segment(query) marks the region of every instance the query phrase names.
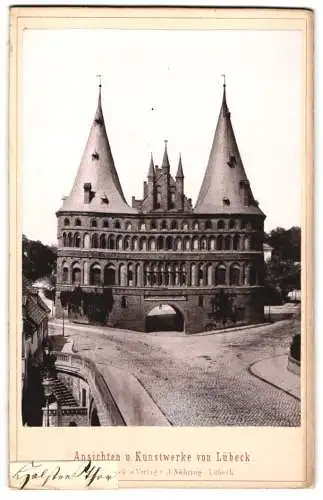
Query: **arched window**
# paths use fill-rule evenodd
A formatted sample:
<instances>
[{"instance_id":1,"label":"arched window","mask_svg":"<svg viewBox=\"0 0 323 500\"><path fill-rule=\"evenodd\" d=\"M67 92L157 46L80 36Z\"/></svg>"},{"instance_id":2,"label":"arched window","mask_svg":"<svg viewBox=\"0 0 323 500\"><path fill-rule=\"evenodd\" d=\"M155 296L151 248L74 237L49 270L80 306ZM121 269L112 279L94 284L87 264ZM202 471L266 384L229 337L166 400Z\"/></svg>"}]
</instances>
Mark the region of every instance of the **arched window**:
<instances>
[{"instance_id":1,"label":"arched window","mask_svg":"<svg viewBox=\"0 0 323 500\"><path fill-rule=\"evenodd\" d=\"M106 249L107 245L106 239L106 235L105 234L101 234L100 237L100 248L102 249Z\"/></svg>"},{"instance_id":2,"label":"arched window","mask_svg":"<svg viewBox=\"0 0 323 500\"><path fill-rule=\"evenodd\" d=\"M134 275L133 271L132 264L128 264L128 271L127 275L128 279L128 286L133 286L134 282L133 284Z\"/></svg>"},{"instance_id":3,"label":"arched window","mask_svg":"<svg viewBox=\"0 0 323 500\"><path fill-rule=\"evenodd\" d=\"M115 283L115 268L110 264L108 264L104 269L104 285L107 286L114 285Z\"/></svg>"},{"instance_id":4,"label":"arched window","mask_svg":"<svg viewBox=\"0 0 323 500\"><path fill-rule=\"evenodd\" d=\"M191 249L191 242L189 237L185 237L184 242L184 249L188 251Z\"/></svg>"},{"instance_id":5,"label":"arched window","mask_svg":"<svg viewBox=\"0 0 323 500\"><path fill-rule=\"evenodd\" d=\"M92 228L93 227L97 227L97 220L96 219L92 219L90 224Z\"/></svg>"},{"instance_id":6,"label":"arched window","mask_svg":"<svg viewBox=\"0 0 323 500\"><path fill-rule=\"evenodd\" d=\"M238 265L232 265L230 268L230 285L234 285L236 286L240 284L240 269Z\"/></svg>"},{"instance_id":7,"label":"arched window","mask_svg":"<svg viewBox=\"0 0 323 500\"><path fill-rule=\"evenodd\" d=\"M63 247L66 247L67 245L67 237L65 231L63 234Z\"/></svg>"},{"instance_id":8,"label":"arched window","mask_svg":"<svg viewBox=\"0 0 323 500\"><path fill-rule=\"evenodd\" d=\"M75 226L81 226L82 224L81 223L81 219L80 218L76 218L75 221Z\"/></svg>"},{"instance_id":9,"label":"arched window","mask_svg":"<svg viewBox=\"0 0 323 500\"><path fill-rule=\"evenodd\" d=\"M222 264L221 264L217 266L215 274L215 281L216 285L225 285L226 283L226 267Z\"/></svg>"},{"instance_id":10,"label":"arched window","mask_svg":"<svg viewBox=\"0 0 323 500\"><path fill-rule=\"evenodd\" d=\"M125 227L125 228L127 231L131 231L132 227L132 225L130 221L127 221Z\"/></svg>"},{"instance_id":11,"label":"arched window","mask_svg":"<svg viewBox=\"0 0 323 500\"><path fill-rule=\"evenodd\" d=\"M161 223L160 227L162 231L163 230L166 230L167 228L167 224L166 220L162 220Z\"/></svg>"},{"instance_id":12,"label":"arched window","mask_svg":"<svg viewBox=\"0 0 323 500\"><path fill-rule=\"evenodd\" d=\"M192 241L192 244L193 250L199 250L199 240L197 236L195 236Z\"/></svg>"},{"instance_id":13,"label":"arched window","mask_svg":"<svg viewBox=\"0 0 323 500\"><path fill-rule=\"evenodd\" d=\"M240 225L240 226L242 230L245 229L247 224L245 220L243 219L242 218Z\"/></svg>"},{"instance_id":14,"label":"arched window","mask_svg":"<svg viewBox=\"0 0 323 500\"><path fill-rule=\"evenodd\" d=\"M75 233L74 238L74 247L79 248L80 248L81 244L81 238L79 233L77 233L79 232Z\"/></svg>"},{"instance_id":15,"label":"arched window","mask_svg":"<svg viewBox=\"0 0 323 500\"><path fill-rule=\"evenodd\" d=\"M234 219L230 219L229 224L229 229L234 229L236 227L236 223Z\"/></svg>"},{"instance_id":16,"label":"arched window","mask_svg":"<svg viewBox=\"0 0 323 500\"><path fill-rule=\"evenodd\" d=\"M170 228L173 230L178 228L177 222L176 220L172 220Z\"/></svg>"},{"instance_id":17,"label":"arched window","mask_svg":"<svg viewBox=\"0 0 323 500\"><path fill-rule=\"evenodd\" d=\"M207 240L204 236L201 240L200 245L201 250L205 250L209 249L207 247Z\"/></svg>"},{"instance_id":18,"label":"arched window","mask_svg":"<svg viewBox=\"0 0 323 500\"><path fill-rule=\"evenodd\" d=\"M233 240L233 250L238 250L239 248L239 242L240 238L238 234L234 235Z\"/></svg>"},{"instance_id":19,"label":"arched window","mask_svg":"<svg viewBox=\"0 0 323 500\"><path fill-rule=\"evenodd\" d=\"M91 247L94 248L98 248L98 236L95 232L92 236L91 241Z\"/></svg>"},{"instance_id":20,"label":"arched window","mask_svg":"<svg viewBox=\"0 0 323 500\"><path fill-rule=\"evenodd\" d=\"M141 222L140 225L139 230L144 231L146 230L146 226L145 222Z\"/></svg>"},{"instance_id":21,"label":"arched window","mask_svg":"<svg viewBox=\"0 0 323 500\"><path fill-rule=\"evenodd\" d=\"M88 233L87 233L84 235L83 246L85 249L89 249L90 247L90 237Z\"/></svg>"},{"instance_id":22,"label":"arched window","mask_svg":"<svg viewBox=\"0 0 323 500\"><path fill-rule=\"evenodd\" d=\"M156 241L154 237L152 238L150 238L148 244L148 249L151 251L155 251L156 249Z\"/></svg>"},{"instance_id":23,"label":"arched window","mask_svg":"<svg viewBox=\"0 0 323 500\"><path fill-rule=\"evenodd\" d=\"M68 247L72 247L73 245L73 237L72 233L68 233L67 240L67 245Z\"/></svg>"},{"instance_id":24,"label":"arched window","mask_svg":"<svg viewBox=\"0 0 323 500\"><path fill-rule=\"evenodd\" d=\"M172 191L171 193L170 200L170 207L171 209L175 208L175 192Z\"/></svg>"},{"instance_id":25,"label":"arched window","mask_svg":"<svg viewBox=\"0 0 323 500\"><path fill-rule=\"evenodd\" d=\"M170 236L169 235L166 239L165 248L167 250L172 250L173 248L173 238Z\"/></svg>"},{"instance_id":26,"label":"arched window","mask_svg":"<svg viewBox=\"0 0 323 500\"><path fill-rule=\"evenodd\" d=\"M101 268L99 264L93 264L90 269L90 285L92 285L99 286L101 283Z\"/></svg>"},{"instance_id":27,"label":"arched window","mask_svg":"<svg viewBox=\"0 0 323 500\"><path fill-rule=\"evenodd\" d=\"M122 286L126 286L127 284L127 269L125 264L120 264L119 269L119 284Z\"/></svg>"},{"instance_id":28,"label":"arched window","mask_svg":"<svg viewBox=\"0 0 323 500\"><path fill-rule=\"evenodd\" d=\"M126 308L127 306L126 299L123 295L121 299L121 308Z\"/></svg>"},{"instance_id":29,"label":"arched window","mask_svg":"<svg viewBox=\"0 0 323 500\"><path fill-rule=\"evenodd\" d=\"M207 220L205 223L205 229L208 230L212 229L212 224L210 220Z\"/></svg>"},{"instance_id":30,"label":"arched window","mask_svg":"<svg viewBox=\"0 0 323 500\"><path fill-rule=\"evenodd\" d=\"M70 225L70 221L69 218L64 218L64 226L69 226Z\"/></svg>"},{"instance_id":31,"label":"arched window","mask_svg":"<svg viewBox=\"0 0 323 500\"><path fill-rule=\"evenodd\" d=\"M118 236L116 240L116 249L119 250L123 250L123 240L122 236Z\"/></svg>"},{"instance_id":32,"label":"arched window","mask_svg":"<svg viewBox=\"0 0 323 500\"><path fill-rule=\"evenodd\" d=\"M137 237L133 237L132 240L132 250L138 250L138 239Z\"/></svg>"},{"instance_id":33,"label":"arched window","mask_svg":"<svg viewBox=\"0 0 323 500\"><path fill-rule=\"evenodd\" d=\"M231 238L228 234L226 237L225 235L224 242L224 249L226 250L230 250L231 248Z\"/></svg>"},{"instance_id":34,"label":"arched window","mask_svg":"<svg viewBox=\"0 0 323 500\"><path fill-rule=\"evenodd\" d=\"M250 248L250 243L249 236L246 235L244 238L243 242L243 246L244 250L249 250Z\"/></svg>"},{"instance_id":35,"label":"arched window","mask_svg":"<svg viewBox=\"0 0 323 500\"><path fill-rule=\"evenodd\" d=\"M69 271L68 267L64 265L62 272L62 279L63 283L67 283L68 281L68 277Z\"/></svg>"},{"instance_id":36,"label":"arched window","mask_svg":"<svg viewBox=\"0 0 323 500\"><path fill-rule=\"evenodd\" d=\"M126 238L125 236L124 243L124 250L128 250L130 247L130 239L128 235Z\"/></svg>"},{"instance_id":37,"label":"arched window","mask_svg":"<svg viewBox=\"0 0 323 500\"><path fill-rule=\"evenodd\" d=\"M198 284L201 286L205 285L204 284L204 271L203 264L201 264L199 265L198 274Z\"/></svg>"},{"instance_id":38,"label":"arched window","mask_svg":"<svg viewBox=\"0 0 323 500\"><path fill-rule=\"evenodd\" d=\"M220 234L217 238L217 250L223 250L223 236L221 235Z\"/></svg>"},{"instance_id":39,"label":"arched window","mask_svg":"<svg viewBox=\"0 0 323 500\"><path fill-rule=\"evenodd\" d=\"M151 230L156 230L156 223L153 219L151 222L150 228L151 226Z\"/></svg>"},{"instance_id":40,"label":"arched window","mask_svg":"<svg viewBox=\"0 0 323 500\"><path fill-rule=\"evenodd\" d=\"M141 250L146 251L147 249L147 244L146 239L145 237L141 237L139 241L139 250Z\"/></svg>"},{"instance_id":41,"label":"arched window","mask_svg":"<svg viewBox=\"0 0 323 500\"><path fill-rule=\"evenodd\" d=\"M214 237L211 237L209 240L209 249L211 250L215 250L216 248L216 241Z\"/></svg>"},{"instance_id":42,"label":"arched window","mask_svg":"<svg viewBox=\"0 0 323 500\"><path fill-rule=\"evenodd\" d=\"M107 219L104 219L103 222L102 226L105 228L108 228L109 227L109 223Z\"/></svg>"},{"instance_id":43,"label":"arched window","mask_svg":"<svg viewBox=\"0 0 323 500\"><path fill-rule=\"evenodd\" d=\"M110 235L108 241L108 247L110 250L114 250L115 248L115 240L113 235Z\"/></svg>"},{"instance_id":44,"label":"arched window","mask_svg":"<svg viewBox=\"0 0 323 500\"><path fill-rule=\"evenodd\" d=\"M186 231L188 230L189 226L188 227L188 222L186 221L184 221L182 227L183 230Z\"/></svg>"},{"instance_id":45,"label":"arched window","mask_svg":"<svg viewBox=\"0 0 323 500\"><path fill-rule=\"evenodd\" d=\"M120 229L121 225L120 227L120 221L118 220L116 220L114 224L114 228L116 229Z\"/></svg>"},{"instance_id":46,"label":"arched window","mask_svg":"<svg viewBox=\"0 0 323 500\"><path fill-rule=\"evenodd\" d=\"M204 296L200 295L198 297L198 305L199 307L203 307L204 302L203 297Z\"/></svg>"},{"instance_id":47,"label":"arched window","mask_svg":"<svg viewBox=\"0 0 323 500\"><path fill-rule=\"evenodd\" d=\"M81 284L81 272L80 268L78 264L74 265L73 264L72 275L72 284Z\"/></svg>"},{"instance_id":48,"label":"arched window","mask_svg":"<svg viewBox=\"0 0 323 500\"><path fill-rule=\"evenodd\" d=\"M197 267L195 263L194 263L192 264L191 265L191 285L193 286L197 286Z\"/></svg>"},{"instance_id":49,"label":"arched window","mask_svg":"<svg viewBox=\"0 0 323 500\"><path fill-rule=\"evenodd\" d=\"M157 249L159 250L163 250L164 248L164 238L161 236L159 236L157 240Z\"/></svg>"},{"instance_id":50,"label":"arched window","mask_svg":"<svg viewBox=\"0 0 323 500\"><path fill-rule=\"evenodd\" d=\"M199 222L197 221L196 220L193 224L193 230L199 230Z\"/></svg>"},{"instance_id":51,"label":"arched window","mask_svg":"<svg viewBox=\"0 0 323 500\"><path fill-rule=\"evenodd\" d=\"M186 275L186 266L183 262L180 267L180 285L186 285L187 278Z\"/></svg>"},{"instance_id":52,"label":"arched window","mask_svg":"<svg viewBox=\"0 0 323 500\"><path fill-rule=\"evenodd\" d=\"M223 220L219 220L217 226L218 230L223 230L225 225L224 226L224 222Z\"/></svg>"},{"instance_id":53,"label":"arched window","mask_svg":"<svg viewBox=\"0 0 323 500\"><path fill-rule=\"evenodd\" d=\"M182 240L179 238L177 238L175 242L175 249L178 250L182 250Z\"/></svg>"},{"instance_id":54,"label":"arched window","mask_svg":"<svg viewBox=\"0 0 323 500\"><path fill-rule=\"evenodd\" d=\"M140 268L140 264L136 264L135 270L135 274L136 286L141 286L141 277Z\"/></svg>"}]
</instances>

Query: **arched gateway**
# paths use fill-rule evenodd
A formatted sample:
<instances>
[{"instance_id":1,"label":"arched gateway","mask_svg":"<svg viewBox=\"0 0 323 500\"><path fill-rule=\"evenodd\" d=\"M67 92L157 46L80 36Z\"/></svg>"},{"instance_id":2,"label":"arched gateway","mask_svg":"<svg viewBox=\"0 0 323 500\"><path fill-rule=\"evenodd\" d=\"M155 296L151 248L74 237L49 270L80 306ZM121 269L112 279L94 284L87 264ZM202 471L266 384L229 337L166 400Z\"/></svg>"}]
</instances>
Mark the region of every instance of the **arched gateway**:
<instances>
[{"instance_id":1,"label":"arched gateway","mask_svg":"<svg viewBox=\"0 0 323 500\"><path fill-rule=\"evenodd\" d=\"M150 332L157 331L184 331L184 315L182 311L177 307L164 303L152 307L152 308L146 317L145 331Z\"/></svg>"},{"instance_id":2,"label":"arched gateway","mask_svg":"<svg viewBox=\"0 0 323 500\"><path fill-rule=\"evenodd\" d=\"M120 328L143 331L162 321L151 317L150 312L157 304L173 305L176 312L172 326L190 333L204 331L210 324L216 327L229 315L238 324L263 321L263 295L264 259L262 247L265 217L253 195L234 135L224 87L222 104L207 166L195 207L184 191L184 175L181 155L179 159L176 174L172 176L166 141L161 166L157 166L151 157L142 199L132 198L132 207L126 202L115 166L106 130L101 103L101 89L100 85L98 104L88 139L72 190L57 213L58 225L58 240L56 316L61 317L63 313L60 297L69 297L76 286L82 289L82 296L77 310L91 322L99 316L100 322ZM230 304L230 311L223 311L223 304ZM75 310L66 304L67 311Z\"/></svg>"}]
</instances>

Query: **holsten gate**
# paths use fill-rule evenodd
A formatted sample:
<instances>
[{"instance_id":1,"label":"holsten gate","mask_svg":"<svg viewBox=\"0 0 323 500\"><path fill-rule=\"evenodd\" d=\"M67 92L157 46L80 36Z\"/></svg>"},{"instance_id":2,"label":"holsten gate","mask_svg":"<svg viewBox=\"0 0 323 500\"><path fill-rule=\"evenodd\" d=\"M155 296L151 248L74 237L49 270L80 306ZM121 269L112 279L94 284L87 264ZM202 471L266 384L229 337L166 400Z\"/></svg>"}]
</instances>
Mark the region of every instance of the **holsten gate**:
<instances>
[{"instance_id":1,"label":"holsten gate","mask_svg":"<svg viewBox=\"0 0 323 500\"><path fill-rule=\"evenodd\" d=\"M263 299L264 262L263 254L264 215L253 195L240 155L231 122L224 84L222 104L207 166L195 207L184 191L184 172L180 155L175 178L171 174L166 141L161 166L156 166L151 158L141 200L133 197L131 208L125 199L114 162L107 134L102 109L100 84L97 108L83 156L71 191L57 213L58 225L58 245L56 315L62 318L63 308L67 308L69 317L75 321L94 322L117 327L142 331L149 330L149 313L157 306L168 304L176 311L177 328L189 334L236 324L243 324L262 321L264 312Z\"/></svg>"}]
</instances>

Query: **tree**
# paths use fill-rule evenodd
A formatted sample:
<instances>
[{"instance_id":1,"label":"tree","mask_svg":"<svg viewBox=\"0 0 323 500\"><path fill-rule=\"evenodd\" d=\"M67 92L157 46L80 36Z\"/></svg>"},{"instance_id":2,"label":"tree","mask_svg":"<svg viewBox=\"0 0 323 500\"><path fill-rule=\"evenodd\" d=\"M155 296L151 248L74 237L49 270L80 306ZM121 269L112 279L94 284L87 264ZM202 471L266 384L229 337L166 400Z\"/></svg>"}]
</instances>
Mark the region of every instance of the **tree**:
<instances>
[{"instance_id":1,"label":"tree","mask_svg":"<svg viewBox=\"0 0 323 500\"><path fill-rule=\"evenodd\" d=\"M34 281L40 278L48 277L52 283L56 274L56 270L57 248L54 246L48 246L39 241L30 240L23 234L22 241L22 257L23 261L22 264L24 277Z\"/></svg>"},{"instance_id":2,"label":"tree","mask_svg":"<svg viewBox=\"0 0 323 500\"><path fill-rule=\"evenodd\" d=\"M300 262L301 258L301 230L299 226L294 226L287 230L283 228L279 227L273 230L269 233L265 235L265 242L273 247L272 258L277 258L281 261L293 262Z\"/></svg>"}]
</instances>

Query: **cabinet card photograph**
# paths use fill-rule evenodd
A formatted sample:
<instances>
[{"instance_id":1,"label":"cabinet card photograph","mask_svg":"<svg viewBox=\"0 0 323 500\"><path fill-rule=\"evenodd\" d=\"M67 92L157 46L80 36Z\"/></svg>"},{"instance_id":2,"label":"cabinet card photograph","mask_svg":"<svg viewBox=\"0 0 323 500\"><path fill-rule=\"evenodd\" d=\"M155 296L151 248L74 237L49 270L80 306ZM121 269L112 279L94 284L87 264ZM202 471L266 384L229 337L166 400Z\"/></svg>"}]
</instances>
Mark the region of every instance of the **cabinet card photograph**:
<instances>
[{"instance_id":1,"label":"cabinet card photograph","mask_svg":"<svg viewBox=\"0 0 323 500\"><path fill-rule=\"evenodd\" d=\"M9 482L12 488L75 489L141 487L307 487L312 482L312 408L311 404L312 318L312 153L313 19L310 10L259 9L15 7L11 9L10 112L10 457Z\"/></svg>"}]
</instances>

